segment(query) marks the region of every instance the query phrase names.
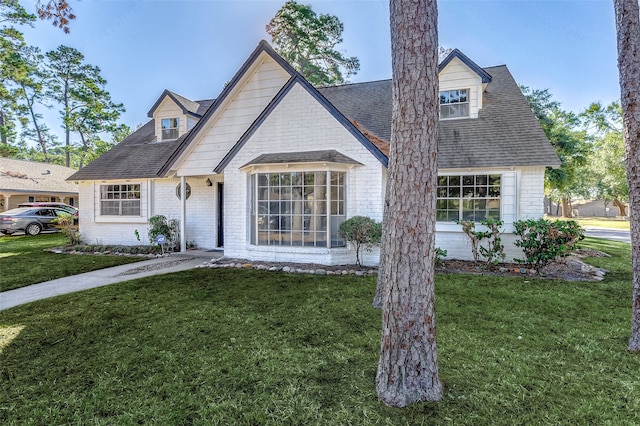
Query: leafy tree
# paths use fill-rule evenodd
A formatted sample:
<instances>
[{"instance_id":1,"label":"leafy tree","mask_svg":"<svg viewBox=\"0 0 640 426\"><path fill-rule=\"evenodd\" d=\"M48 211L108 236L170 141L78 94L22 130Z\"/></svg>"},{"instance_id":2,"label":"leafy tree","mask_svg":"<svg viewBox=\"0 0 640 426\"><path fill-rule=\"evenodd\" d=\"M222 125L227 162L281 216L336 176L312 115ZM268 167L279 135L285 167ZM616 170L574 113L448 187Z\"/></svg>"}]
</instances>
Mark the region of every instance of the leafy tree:
<instances>
[{"instance_id":1,"label":"leafy tree","mask_svg":"<svg viewBox=\"0 0 640 426\"><path fill-rule=\"evenodd\" d=\"M547 137L556 150L562 165L558 168L547 167L545 175L545 188L547 195L552 196L556 193L563 205L563 215L571 218L570 200L577 191L580 169L585 163L590 149L585 131L581 127L580 119L576 114L562 110L559 103L553 100L551 94L548 89L540 90L531 89L521 85L521 89Z\"/></svg>"},{"instance_id":2,"label":"leafy tree","mask_svg":"<svg viewBox=\"0 0 640 426\"><path fill-rule=\"evenodd\" d=\"M376 389L379 397L387 405L402 407L421 400L436 401L442 399L442 384L438 375L436 333L434 280L435 234L435 201L437 174L438 82L437 1L390 0L390 11L393 75L392 81L393 95L392 131L387 184L378 286L374 305L383 308L380 358L376 378Z\"/></svg>"},{"instance_id":3,"label":"leafy tree","mask_svg":"<svg viewBox=\"0 0 640 426\"><path fill-rule=\"evenodd\" d=\"M312 9L310 5L303 5L293 1L287 1L266 26L266 32L271 36L277 52L284 58L314 86L324 86L345 83L345 79L356 74L359 69L359 60L355 57L346 57L335 47L342 42L343 25L336 16L325 14L317 15Z\"/></svg>"},{"instance_id":4,"label":"leafy tree","mask_svg":"<svg viewBox=\"0 0 640 426\"><path fill-rule=\"evenodd\" d=\"M22 138L26 140L35 140L39 146L46 163L50 161L48 153L48 149L55 144L55 138L50 132L44 121L41 113L37 112L37 106L43 106L48 107L45 102L44 83L46 76L41 65L44 60L44 56L37 47L25 46L20 51L20 71L15 79L18 86L18 99L21 105L21 111L25 116L22 121L23 127Z\"/></svg>"},{"instance_id":5,"label":"leafy tree","mask_svg":"<svg viewBox=\"0 0 640 426\"><path fill-rule=\"evenodd\" d=\"M625 150L625 159L629 192L633 282L632 311L632 324L631 335L628 346L631 351L640 351L640 118L640 14L637 0L614 0L614 5L616 24L619 77L621 90L621 101Z\"/></svg>"},{"instance_id":6,"label":"leafy tree","mask_svg":"<svg viewBox=\"0 0 640 426\"><path fill-rule=\"evenodd\" d=\"M16 88L13 83L14 77L18 74L19 62L20 64L18 50L25 45L22 33L11 25L18 25L31 24L36 17L27 13L17 0L0 0L0 150L3 155L9 155L16 152L15 142L17 123L19 119Z\"/></svg>"},{"instance_id":7,"label":"leafy tree","mask_svg":"<svg viewBox=\"0 0 640 426\"><path fill-rule=\"evenodd\" d=\"M627 216L625 203L628 199L628 189L624 159L624 144L622 128L622 114L620 102L613 102L605 107L598 103L592 103L581 115L582 119L592 137L593 150L588 157L587 163L582 174L582 178L585 195L613 203L618 209L621 216Z\"/></svg>"},{"instance_id":8,"label":"leafy tree","mask_svg":"<svg viewBox=\"0 0 640 426\"><path fill-rule=\"evenodd\" d=\"M105 89L106 81L101 75L98 67L84 63L84 56L76 49L65 46L59 46L56 50L47 53L47 67L49 75L48 86L49 90L48 95L61 106L60 113L65 131L65 166L70 167L71 143L70 137L72 132L77 132L83 141L82 148L85 153L89 150L91 139L97 134L114 126L120 114L124 109L122 104L115 104L111 99L109 92Z\"/></svg>"}]
</instances>

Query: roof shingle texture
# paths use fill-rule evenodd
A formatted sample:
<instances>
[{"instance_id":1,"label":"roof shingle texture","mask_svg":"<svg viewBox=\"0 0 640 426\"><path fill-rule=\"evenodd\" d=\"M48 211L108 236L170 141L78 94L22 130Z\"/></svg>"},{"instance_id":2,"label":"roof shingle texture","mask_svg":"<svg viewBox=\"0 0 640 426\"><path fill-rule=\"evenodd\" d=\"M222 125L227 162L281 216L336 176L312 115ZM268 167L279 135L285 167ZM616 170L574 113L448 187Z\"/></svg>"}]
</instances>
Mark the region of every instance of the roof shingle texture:
<instances>
[{"instance_id":1,"label":"roof shingle texture","mask_svg":"<svg viewBox=\"0 0 640 426\"><path fill-rule=\"evenodd\" d=\"M296 152L278 153L262 154L241 167L242 168L252 165L267 164L276 164L310 162L320 162L337 163L361 165L360 163L343 154L342 154L335 150L323 150L319 151L310 151Z\"/></svg>"},{"instance_id":2,"label":"roof shingle texture","mask_svg":"<svg viewBox=\"0 0 640 426\"><path fill-rule=\"evenodd\" d=\"M465 168L527 166L556 166L561 163L531 110L527 101L508 70L506 66L484 68L492 77L492 82L488 84L484 95L484 104L477 118L444 120L439 121L438 146L438 168ZM323 88L319 89L320 93L348 118L385 141L390 141L391 137L392 89L391 80L380 81Z\"/></svg>"},{"instance_id":3,"label":"roof shingle texture","mask_svg":"<svg viewBox=\"0 0 640 426\"><path fill-rule=\"evenodd\" d=\"M559 166L560 162L555 152L538 123L527 102L506 66L483 68L493 77L484 93L484 104L477 119L463 119L441 120L439 125L438 148L438 165L440 169L455 168L477 168L523 166ZM99 180L162 177L161 170L167 163L173 161L172 156L188 133L177 140L164 142L156 142L154 121L151 120L115 147L70 177L69 180ZM322 88L317 90L333 105L384 154L388 156L388 143L391 138L392 89L391 80L378 81ZM197 114L202 116L215 100L203 100L189 104L190 108L197 109Z\"/></svg>"},{"instance_id":4,"label":"roof shingle texture","mask_svg":"<svg viewBox=\"0 0 640 426\"><path fill-rule=\"evenodd\" d=\"M58 165L0 157L0 191L31 192L65 193L72 194L78 194L78 189L77 185L71 182L65 180L74 173L74 169Z\"/></svg>"}]
</instances>

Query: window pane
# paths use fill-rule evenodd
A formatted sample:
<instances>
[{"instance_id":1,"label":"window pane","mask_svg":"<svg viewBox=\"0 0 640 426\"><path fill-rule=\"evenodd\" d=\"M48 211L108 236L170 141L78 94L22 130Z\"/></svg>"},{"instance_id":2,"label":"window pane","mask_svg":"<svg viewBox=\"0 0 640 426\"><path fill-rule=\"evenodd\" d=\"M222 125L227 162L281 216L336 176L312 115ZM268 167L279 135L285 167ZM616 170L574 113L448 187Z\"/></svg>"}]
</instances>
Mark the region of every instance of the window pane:
<instances>
[{"instance_id":1,"label":"window pane","mask_svg":"<svg viewBox=\"0 0 640 426\"><path fill-rule=\"evenodd\" d=\"M459 220L480 221L488 217L499 219L500 215L500 175L467 175L463 176L439 176L438 181L439 185L437 189L436 214L437 221L444 222ZM490 182L498 182L498 186L490 186Z\"/></svg>"},{"instance_id":2,"label":"window pane","mask_svg":"<svg viewBox=\"0 0 640 426\"><path fill-rule=\"evenodd\" d=\"M329 182L327 182L327 172L291 172L287 173L257 174L255 178L259 185L257 189L257 202L258 214L256 218L258 236L250 238L252 242L265 245L318 246L326 247L327 215L328 206L327 195L329 190L332 197L332 210L334 216L344 216L345 205L344 200L344 182L345 172L331 172ZM344 245L337 236L334 242ZM261 230L266 230L269 234L260 234ZM337 229L332 228L331 232L337 234ZM332 218L332 224L336 221Z\"/></svg>"}]
</instances>

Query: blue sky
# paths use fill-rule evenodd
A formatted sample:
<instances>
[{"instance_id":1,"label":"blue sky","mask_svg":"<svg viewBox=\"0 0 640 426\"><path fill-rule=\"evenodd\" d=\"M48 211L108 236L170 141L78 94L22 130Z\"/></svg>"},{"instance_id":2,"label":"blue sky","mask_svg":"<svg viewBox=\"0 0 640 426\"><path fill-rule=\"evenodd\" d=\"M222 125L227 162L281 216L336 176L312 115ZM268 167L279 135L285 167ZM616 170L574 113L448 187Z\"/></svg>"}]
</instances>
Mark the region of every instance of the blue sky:
<instances>
[{"instance_id":1,"label":"blue sky","mask_svg":"<svg viewBox=\"0 0 640 426\"><path fill-rule=\"evenodd\" d=\"M100 67L114 101L124 103L127 110L121 120L132 127L147 121L146 113L165 88L194 100L216 97L261 39L270 40L264 27L285 1L257 0L217 1L213 0L83 0L79 2L71 0L78 19L71 24L71 33L67 34L40 20L33 29L23 28L28 43L49 51L62 44L76 48L85 55L87 62ZM482 67L507 64L518 83L538 89L549 89L565 109L579 112L595 100L607 103L619 98L613 2L609 0L574 1L562 0L531 1L457 0L440 0L439 5L439 45L459 49ZM341 50L360 59L361 71L350 80L356 82L391 78L388 0L350 0L342 1L316 0L299 2L312 5L315 12L337 15L345 27ZM36 1L22 0L25 5Z\"/></svg>"}]
</instances>

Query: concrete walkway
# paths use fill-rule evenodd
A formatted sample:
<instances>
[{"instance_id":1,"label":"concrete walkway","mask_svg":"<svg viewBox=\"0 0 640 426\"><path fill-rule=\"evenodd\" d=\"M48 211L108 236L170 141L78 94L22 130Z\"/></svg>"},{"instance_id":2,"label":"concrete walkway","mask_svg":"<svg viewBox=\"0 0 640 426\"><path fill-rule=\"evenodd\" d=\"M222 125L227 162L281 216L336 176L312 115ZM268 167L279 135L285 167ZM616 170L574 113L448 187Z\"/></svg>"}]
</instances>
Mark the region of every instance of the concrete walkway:
<instances>
[{"instance_id":1,"label":"concrete walkway","mask_svg":"<svg viewBox=\"0 0 640 426\"><path fill-rule=\"evenodd\" d=\"M211 252L198 250L181 253L173 253L169 256L94 271L53 280L8 291L0 292L0 310L6 309L23 304L47 298L130 280L191 269L208 262L212 259L222 257L222 252Z\"/></svg>"}]
</instances>

